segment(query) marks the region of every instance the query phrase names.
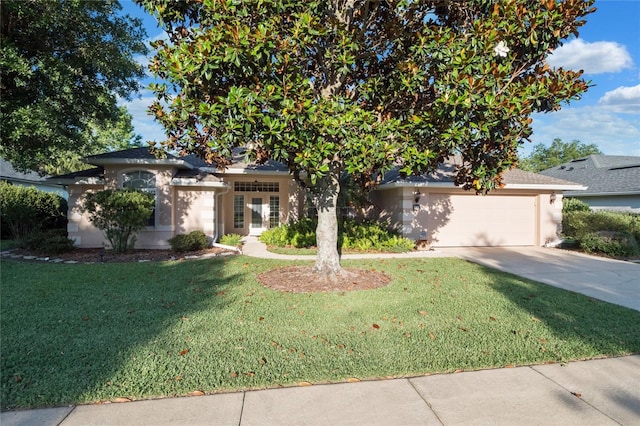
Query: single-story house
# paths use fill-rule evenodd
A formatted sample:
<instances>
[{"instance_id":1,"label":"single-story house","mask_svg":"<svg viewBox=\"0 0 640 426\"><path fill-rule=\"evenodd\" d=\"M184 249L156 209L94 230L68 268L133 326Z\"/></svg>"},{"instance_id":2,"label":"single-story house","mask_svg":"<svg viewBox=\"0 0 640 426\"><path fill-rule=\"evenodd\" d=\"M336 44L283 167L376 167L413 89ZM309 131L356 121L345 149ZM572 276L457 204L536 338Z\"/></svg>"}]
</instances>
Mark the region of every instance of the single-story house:
<instances>
[{"instance_id":1,"label":"single-story house","mask_svg":"<svg viewBox=\"0 0 640 426\"><path fill-rule=\"evenodd\" d=\"M573 181L588 188L584 191L571 191L565 192L565 196L582 200L590 206L592 210L613 210L640 213L640 157L636 156L590 155L545 170L539 173L546 176Z\"/></svg>"},{"instance_id":2,"label":"single-story house","mask_svg":"<svg viewBox=\"0 0 640 426\"><path fill-rule=\"evenodd\" d=\"M16 170L10 162L0 157L0 181L4 181L19 186L34 187L39 190L46 192L50 192L55 193L66 199L68 196L67 191L60 185L47 180L47 176L41 176L35 171L20 172Z\"/></svg>"},{"instance_id":3,"label":"single-story house","mask_svg":"<svg viewBox=\"0 0 640 426\"><path fill-rule=\"evenodd\" d=\"M113 188L132 187L155 194L156 208L148 227L139 233L136 248L168 248L167 240L176 235L201 230L215 240L224 234L233 233L244 235L256 234L285 222L302 217L305 211L305 195L283 164L271 161L261 165L247 164L239 151L231 166L222 172L194 156L178 157L168 154L163 158L157 158L145 147L87 157L86 162L97 167L89 170L50 178L52 182L66 185L69 191L69 236L80 247L99 247L105 243L102 233L94 227L80 207L85 192ZM417 177L402 178L396 171L387 173L381 184L370 196L379 214L401 230L403 235L414 240L429 240L433 246L539 246L557 239L562 207L562 191L582 189L580 185L557 179L516 170L504 174L505 187L482 197L455 187L451 179L454 163L447 163L434 174Z\"/></svg>"}]
</instances>

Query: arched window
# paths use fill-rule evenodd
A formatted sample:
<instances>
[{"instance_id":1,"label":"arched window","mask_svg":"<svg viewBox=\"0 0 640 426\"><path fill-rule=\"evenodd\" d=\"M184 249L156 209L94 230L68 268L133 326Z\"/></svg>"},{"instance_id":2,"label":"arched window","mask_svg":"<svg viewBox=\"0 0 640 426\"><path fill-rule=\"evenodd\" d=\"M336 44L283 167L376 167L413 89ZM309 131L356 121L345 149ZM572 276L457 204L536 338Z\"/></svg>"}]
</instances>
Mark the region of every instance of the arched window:
<instances>
[{"instance_id":1,"label":"arched window","mask_svg":"<svg viewBox=\"0 0 640 426\"><path fill-rule=\"evenodd\" d=\"M156 177L154 173L143 171L134 171L125 173L122 176L123 179L122 184L123 188L130 188L151 194L156 200ZM149 219L148 226L155 226L155 216L156 210L155 207L153 212Z\"/></svg>"}]
</instances>

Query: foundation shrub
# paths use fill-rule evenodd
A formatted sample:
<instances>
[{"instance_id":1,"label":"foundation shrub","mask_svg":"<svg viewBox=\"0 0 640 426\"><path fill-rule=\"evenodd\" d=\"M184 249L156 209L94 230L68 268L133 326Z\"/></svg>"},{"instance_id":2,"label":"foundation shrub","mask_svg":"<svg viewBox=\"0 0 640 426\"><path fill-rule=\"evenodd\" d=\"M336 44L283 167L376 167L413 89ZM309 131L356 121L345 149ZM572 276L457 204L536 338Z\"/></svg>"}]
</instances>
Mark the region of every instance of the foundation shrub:
<instances>
[{"instance_id":1,"label":"foundation shrub","mask_svg":"<svg viewBox=\"0 0 640 426\"><path fill-rule=\"evenodd\" d=\"M188 234L180 234L168 240L172 250L178 252L185 252L201 250L208 248L210 245L209 239L202 231L196 230L198 231L193 231Z\"/></svg>"}]
</instances>

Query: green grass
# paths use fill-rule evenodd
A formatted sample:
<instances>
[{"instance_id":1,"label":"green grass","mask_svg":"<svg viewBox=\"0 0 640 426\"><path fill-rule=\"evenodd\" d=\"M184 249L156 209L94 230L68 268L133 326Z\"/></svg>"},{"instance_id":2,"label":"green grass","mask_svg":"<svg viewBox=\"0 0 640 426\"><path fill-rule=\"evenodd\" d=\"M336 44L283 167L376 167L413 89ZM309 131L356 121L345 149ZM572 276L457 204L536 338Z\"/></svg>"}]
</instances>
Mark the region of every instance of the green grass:
<instances>
[{"instance_id":1,"label":"green grass","mask_svg":"<svg viewBox=\"0 0 640 426\"><path fill-rule=\"evenodd\" d=\"M188 394L198 389L207 393L292 385L302 382L320 383L393 376L410 376L432 373L572 360L640 352L640 312L522 279L456 259L381 260L344 262L345 266L382 270L395 278L387 288L344 293L300 294L280 293L259 285L256 275L273 267L292 264L236 256L209 260L157 263L69 265L1 261L1 409L54 406L112 400L120 396L135 399Z\"/></svg>"}]
</instances>

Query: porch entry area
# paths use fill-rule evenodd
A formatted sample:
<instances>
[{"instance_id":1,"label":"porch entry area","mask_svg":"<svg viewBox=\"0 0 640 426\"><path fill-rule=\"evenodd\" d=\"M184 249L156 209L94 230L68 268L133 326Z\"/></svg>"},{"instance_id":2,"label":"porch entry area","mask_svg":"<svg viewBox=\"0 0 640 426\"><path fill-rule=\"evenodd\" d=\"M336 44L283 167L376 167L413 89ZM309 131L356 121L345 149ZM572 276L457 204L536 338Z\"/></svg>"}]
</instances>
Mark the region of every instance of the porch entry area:
<instances>
[{"instance_id":1,"label":"porch entry area","mask_svg":"<svg viewBox=\"0 0 640 426\"><path fill-rule=\"evenodd\" d=\"M235 233L253 235L259 235L266 230L280 225L280 207L279 182L235 182L234 187L234 219L233 227Z\"/></svg>"}]
</instances>

